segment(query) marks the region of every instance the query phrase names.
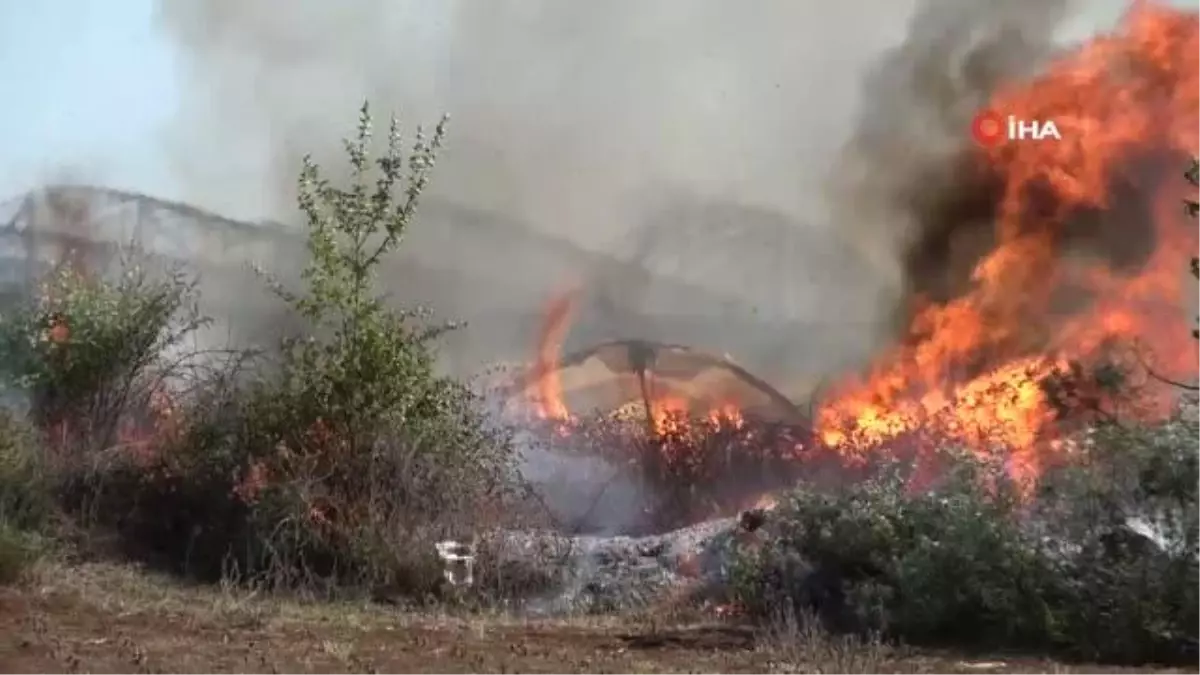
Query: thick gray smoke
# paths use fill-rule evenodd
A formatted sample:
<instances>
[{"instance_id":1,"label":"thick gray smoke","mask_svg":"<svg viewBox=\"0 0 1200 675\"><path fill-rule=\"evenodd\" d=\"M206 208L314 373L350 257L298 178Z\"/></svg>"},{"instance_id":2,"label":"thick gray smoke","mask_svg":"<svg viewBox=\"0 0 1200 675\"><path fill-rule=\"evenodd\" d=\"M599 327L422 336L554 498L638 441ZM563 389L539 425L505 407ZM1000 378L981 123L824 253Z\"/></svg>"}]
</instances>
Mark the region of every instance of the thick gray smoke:
<instances>
[{"instance_id":1,"label":"thick gray smoke","mask_svg":"<svg viewBox=\"0 0 1200 675\"><path fill-rule=\"evenodd\" d=\"M412 241L422 264L485 283L444 283L417 299L476 322L476 336L456 345L478 361L521 356L531 331L490 329L486 321L506 312L531 325L547 295L566 283L585 282L590 300L571 339L584 342L604 337L655 337L732 353L749 366L804 380L862 358L871 350L906 280L904 252L954 213L963 190L955 161L965 145L968 120L996 82L1028 73L1048 51L1067 6L1063 0L930 0L915 8L913 3L680 0L587 2L543 0L280 1L176 0L161 3L159 20L182 50L188 85L170 141L189 199L230 216L292 220L298 158L311 151L331 169L342 165L338 140L353 128L355 108L368 97L379 114L398 110L409 128L453 113L450 143L434 180L431 204ZM544 238L602 254L564 263ZM478 237L436 231L468 216Z\"/></svg>"},{"instance_id":2,"label":"thick gray smoke","mask_svg":"<svg viewBox=\"0 0 1200 675\"><path fill-rule=\"evenodd\" d=\"M862 21L864 4L823 5L772 0L749 4L685 0L567 3L545 0L500 2L372 2L186 0L161 3L161 24L182 48L189 81L171 143L191 200L234 217L290 219L294 213L293 189L299 158L310 151L332 168L342 164L338 140L353 128L356 107L366 96L380 115L396 109L410 128L451 112L451 136L414 241L422 261L496 281L420 299L489 331L484 316L499 311L522 312L531 326L547 295L567 283L584 281L596 297L573 341L643 333L732 353L754 365L755 352L786 353L785 343L812 340L798 327L786 336L781 324L813 321L827 335L829 302L849 308L840 318L862 323L877 315L869 280L842 273L856 262L829 224L821 198L824 177L850 129L863 73L882 48L899 42L910 7L903 2L871 9L869 21ZM514 224L529 237L549 236L649 268L637 284L624 264L567 265L515 234L478 252L455 236L441 235L436 200ZM694 219L712 204L731 216L716 225L745 233L734 242ZM775 335L746 344L728 339L731 325L755 321ZM662 313L711 319L713 326L654 321ZM763 251L789 251L765 266L756 257ZM517 290L500 277L537 277ZM524 357L531 345L514 336L512 346ZM780 235L800 242L788 247L774 245ZM660 289L683 285L696 293Z\"/></svg>"},{"instance_id":3,"label":"thick gray smoke","mask_svg":"<svg viewBox=\"0 0 1200 675\"><path fill-rule=\"evenodd\" d=\"M788 392L865 358L886 334L891 313L904 292L954 256L938 253L961 219L979 216L970 200L985 199L987 186L965 182L957 164L968 144L969 120L997 83L1027 76L1052 50L1061 19L1070 18L1065 0L949 0L821 3L790 0L610 0L602 3L549 0L298 0L248 3L235 0L163 0L160 21L184 51L189 86L171 142L193 200L234 217L293 219L294 178L302 155L312 153L329 168L340 165L338 140L353 128L356 107L367 97L377 112L399 111L409 127L452 113L451 136L410 251L415 261L442 270L440 286L397 287L477 323L455 347L475 361L526 356L545 298L568 283L584 283L588 301L569 344L614 337L647 337L729 352Z\"/></svg>"},{"instance_id":4,"label":"thick gray smoke","mask_svg":"<svg viewBox=\"0 0 1200 675\"><path fill-rule=\"evenodd\" d=\"M450 112L455 118L452 143L435 189L458 202L508 215L592 246L608 245L638 220L638 198L670 187L711 197L767 204L808 217L815 187L848 130L862 71L880 49L899 40L911 6L901 1L863 22L860 2L834 6L777 1L746 4L680 0L566 3L549 0L487 2L434 0L325 2L321 0L245 3L230 0L162 2L162 23L184 50L191 78L177 128L182 170L193 172L199 200L237 216L290 216L297 161L303 153L337 149L337 140L351 128L356 105L368 96L379 111L399 110L410 125Z\"/></svg>"}]
</instances>

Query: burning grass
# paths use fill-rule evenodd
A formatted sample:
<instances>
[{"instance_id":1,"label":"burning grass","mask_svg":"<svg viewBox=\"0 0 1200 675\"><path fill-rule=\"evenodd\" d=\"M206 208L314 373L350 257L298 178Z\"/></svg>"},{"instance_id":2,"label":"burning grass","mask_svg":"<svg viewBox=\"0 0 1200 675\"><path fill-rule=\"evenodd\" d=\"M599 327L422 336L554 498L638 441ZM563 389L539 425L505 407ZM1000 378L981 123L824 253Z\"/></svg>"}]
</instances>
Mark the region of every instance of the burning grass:
<instances>
[{"instance_id":1,"label":"burning grass","mask_svg":"<svg viewBox=\"0 0 1200 675\"><path fill-rule=\"evenodd\" d=\"M559 455L600 459L606 476L586 477L594 506L610 483L620 480L635 485L649 498L640 518L626 530L628 534L660 533L776 501L774 495L800 485L817 489L833 489L860 482L887 466L904 465L908 489L916 493L939 483L957 467L945 449L951 446L970 450L972 457L1001 468L1024 499L1033 499L1039 488L1041 472L1082 462L1081 442L1100 425L1157 419L1145 407L1159 405L1158 398L1170 394L1169 387L1151 378L1127 350L1109 349L1109 360L1090 368L1078 363L1026 371L936 409L912 411L911 416L895 416L897 427L883 444L877 426L849 421L836 430L814 431L812 427L714 411L700 415L670 404L647 413L645 406L628 406L616 413L548 418L537 413L519 422L542 449ZM1030 446L1012 435L1012 425L993 406L997 401L1014 408L1033 396L1046 407L1048 419L1034 446L1042 451L1036 477L1027 463ZM588 511L576 522L559 524L571 533L602 527Z\"/></svg>"},{"instance_id":2,"label":"burning grass","mask_svg":"<svg viewBox=\"0 0 1200 675\"><path fill-rule=\"evenodd\" d=\"M533 436L544 450L562 455L600 459L607 475L584 481L595 487L589 499L598 503L608 483L621 480L634 485L648 498L645 510L623 533L632 534L661 533L713 518L731 515L755 505L765 494L794 484L806 476L812 478L821 462L815 453L807 461L809 434L803 427L742 418L735 421L724 418L690 417L681 411L661 416L662 426L649 426L644 416L598 415L562 420L533 420L528 423ZM584 532L606 525L594 520L594 514L586 511L578 522L562 524L570 531Z\"/></svg>"}]
</instances>

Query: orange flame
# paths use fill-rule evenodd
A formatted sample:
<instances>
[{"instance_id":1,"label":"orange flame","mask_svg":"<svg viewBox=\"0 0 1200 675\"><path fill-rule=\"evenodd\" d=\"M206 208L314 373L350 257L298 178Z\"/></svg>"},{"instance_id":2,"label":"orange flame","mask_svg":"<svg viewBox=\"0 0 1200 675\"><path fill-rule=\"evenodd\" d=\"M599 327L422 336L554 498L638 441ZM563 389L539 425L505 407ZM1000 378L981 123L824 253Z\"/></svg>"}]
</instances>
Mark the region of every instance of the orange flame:
<instances>
[{"instance_id":1,"label":"orange flame","mask_svg":"<svg viewBox=\"0 0 1200 675\"><path fill-rule=\"evenodd\" d=\"M537 413L544 419L567 420L570 414L563 395L563 391L558 369L562 346L570 327L570 321L574 313L578 292L575 288L553 297L548 306L543 324L539 333L536 358L531 377L536 381L537 399L534 403Z\"/></svg>"},{"instance_id":2,"label":"orange flame","mask_svg":"<svg viewBox=\"0 0 1200 675\"><path fill-rule=\"evenodd\" d=\"M768 511L774 510L778 505L778 500L775 496L768 494L764 494L757 499L751 508Z\"/></svg>"},{"instance_id":3,"label":"orange flame","mask_svg":"<svg viewBox=\"0 0 1200 675\"><path fill-rule=\"evenodd\" d=\"M569 331L579 295L579 288L571 288L552 297L547 306L538 339L535 362L528 376L536 392L531 403L537 416L543 419L567 421L571 418L571 412L565 398L559 370L562 346ZM705 420L715 428L724 427L741 428L745 423L739 406L732 403L718 403L698 412L695 408L699 403L674 395L666 387L664 391L655 391L657 387L650 387L650 410L645 413L657 434L664 435L683 432L693 414L700 412ZM653 381L653 374L647 373L647 379Z\"/></svg>"},{"instance_id":4,"label":"orange flame","mask_svg":"<svg viewBox=\"0 0 1200 675\"><path fill-rule=\"evenodd\" d=\"M1197 250L1197 228L1182 210L1183 171L1200 141L1199 28L1196 14L1139 1L1114 33L1098 37L1054 62L1037 79L1000 90L987 107L1022 119L1053 120L1063 138L1059 141L1009 142L979 152L981 161L1002 181L1002 194L995 215L995 248L975 266L970 289L955 299L915 310L903 343L880 356L864 379L844 382L821 409L817 427L826 443L848 453L870 451L937 416L942 430L978 449L998 444L1012 451L1015 472L1034 479L1054 414L1038 381L1069 360L1090 361L1115 340L1139 343L1158 359L1161 368L1193 378L1198 368L1196 347L1190 341L1191 316L1182 310L1190 292L1186 274L1189 259ZM1154 249L1135 270L1114 268L1062 252L1067 226L1078 227L1089 213L1112 214L1146 191L1153 195L1145 216L1125 216L1122 224L1131 241L1154 240ZM1084 307L1063 311L1062 292L1068 288L1090 299Z\"/></svg>"}]
</instances>

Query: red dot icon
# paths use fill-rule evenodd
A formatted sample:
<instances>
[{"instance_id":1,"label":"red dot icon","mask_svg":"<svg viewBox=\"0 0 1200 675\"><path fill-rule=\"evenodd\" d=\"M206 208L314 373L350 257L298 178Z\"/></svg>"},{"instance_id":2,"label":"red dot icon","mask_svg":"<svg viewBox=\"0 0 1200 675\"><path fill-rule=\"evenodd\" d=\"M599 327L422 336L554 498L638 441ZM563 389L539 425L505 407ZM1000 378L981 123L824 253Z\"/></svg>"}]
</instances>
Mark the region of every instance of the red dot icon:
<instances>
[{"instance_id":1,"label":"red dot icon","mask_svg":"<svg viewBox=\"0 0 1200 675\"><path fill-rule=\"evenodd\" d=\"M976 142L985 147L996 146L1004 137L1003 117L993 111L985 110L976 115L972 122L971 129L972 136Z\"/></svg>"}]
</instances>

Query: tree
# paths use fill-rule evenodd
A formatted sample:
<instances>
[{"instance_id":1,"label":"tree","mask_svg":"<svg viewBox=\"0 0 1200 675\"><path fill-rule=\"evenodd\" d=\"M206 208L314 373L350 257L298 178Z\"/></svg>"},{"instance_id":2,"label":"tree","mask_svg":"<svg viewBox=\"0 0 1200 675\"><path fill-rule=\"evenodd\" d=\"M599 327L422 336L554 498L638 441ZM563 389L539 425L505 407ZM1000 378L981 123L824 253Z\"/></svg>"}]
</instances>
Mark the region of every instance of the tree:
<instances>
[{"instance_id":1,"label":"tree","mask_svg":"<svg viewBox=\"0 0 1200 675\"><path fill-rule=\"evenodd\" d=\"M427 325L423 321L430 313L422 307L393 311L375 291L377 267L400 245L413 220L445 135L447 119L443 118L430 138L419 128L406 162L398 120L391 119L385 153L373 162L369 155L373 124L367 104L362 105L356 138L343 142L351 164L351 186L345 190L330 184L310 157L305 157L299 183L299 206L307 222L309 261L302 275L306 288L302 294L292 293L276 282L271 283L275 292L312 325L316 338L287 343L285 366L302 370L305 378L328 386L323 393L326 420L340 424L354 444L358 432L389 417L399 421L415 407L438 405L433 399L445 393L447 381L434 376L434 341L456 324ZM403 197L397 200L393 192L403 182ZM377 178L371 179L371 169L378 168Z\"/></svg>"},{"instance_id":2,"label":"tree","mask_svg":"<svg viewBox=\"0 0 1200 675\"><path fill-rule=\"evenodd\" d=\"M513 451L506 436L490 425L476 396L464 384L436 372L436 339L457 324L429 322L424 307L398 309L378 287L378 268L403 243L445 137L445 118L428 135L419 130L406 153L396 119L392 120L382 154L372 159L372 123L368 105L362 105L356 136L344 142L350 165L348 186L335 186L307 156L299 178L298 203L307 227L308 260L296 290L269 275L265 276L275 293L308 324L304 336L284 338L272 367L259 371L229 397L207 407L181 454L186 464L173 472L201 505L188 507L190 513L204 512L206 541L180 540L190 565L216 575L232 554L241 573L282 584L380 584L403 583L424 588L442 577L433 542L487 525L487 518L508 512L502 501L510 495Z\"/></svg>"}]
</instances>

